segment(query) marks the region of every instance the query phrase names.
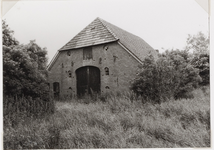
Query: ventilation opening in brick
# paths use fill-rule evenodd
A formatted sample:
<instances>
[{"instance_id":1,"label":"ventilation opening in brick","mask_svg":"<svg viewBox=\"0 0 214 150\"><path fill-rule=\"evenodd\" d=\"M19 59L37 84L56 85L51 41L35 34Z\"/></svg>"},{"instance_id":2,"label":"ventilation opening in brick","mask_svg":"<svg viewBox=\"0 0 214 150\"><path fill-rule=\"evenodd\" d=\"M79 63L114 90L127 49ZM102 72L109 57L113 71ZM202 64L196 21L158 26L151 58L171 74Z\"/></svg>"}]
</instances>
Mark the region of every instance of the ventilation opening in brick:
<instances>
[{"instance_id":1,"label":"ventilation opening in brick","mask_svg":"<svg viewBox=\"0 0 214 150\"><path fill-rule=\"evenodd\" d=\"M70 70L68 72L70 79L72 76L72 74Z\"/></svg>"},{"instance_id":2,"label":"ventilation opening in brick","mask_svg":"<svg viewBox=\"0 0 214 150\"><path fill-rule=\"evenodd\" d=\"M108 46L106 44L105 46L104 44L103 49L107 51L108 50Z\"/></svg>"},{"instance_id":3,"label":"ventilation opening in brick","mask_svg":"<svg viewBox=\"0 0 214 150\"><path fill-rule=\"evenodd\" d=\"M67 55L70 56L71 54L70 50L69 52L68 50Z\"/></svg>"},{"instance_id":4,"label":"ventilation opening in brick","mask_svg":"<svg viewBox=\"0 0 214 150\"><path fill-rule=\"evenodd\" d=\"M105 67L105 75L109 75L109 68L107 67Z\"/></svg>"},{"instance_id":5,"label":"ventilation opening in brick","mask_svg":"<svg viewBox=\"0 0 214 150\"><path fill-rule=\"evenodd\" d=\"M49 90L50 88L50 83L47 83L48 87Z\"/></svg>"},{"instance_id":6,"label":"ventilation opening in brick","mask_svg":"<svg viewBox=\"0 0 214 150\"><path fill-rule=\"evenodd\" d=\"M99 58L99 64L102 64L102 58Z\"/></svg>"},{"instance_id":7,"label":"ventilation opening in brick","mask_svg":"<svg viewBox=\"0 0 214 150\"><path fill-rule=\"evenodd\" d=\"M54 82L53 85L53 91L56 92L60 92L59 87L59 82Z\"/></svg>"}]
</instances>

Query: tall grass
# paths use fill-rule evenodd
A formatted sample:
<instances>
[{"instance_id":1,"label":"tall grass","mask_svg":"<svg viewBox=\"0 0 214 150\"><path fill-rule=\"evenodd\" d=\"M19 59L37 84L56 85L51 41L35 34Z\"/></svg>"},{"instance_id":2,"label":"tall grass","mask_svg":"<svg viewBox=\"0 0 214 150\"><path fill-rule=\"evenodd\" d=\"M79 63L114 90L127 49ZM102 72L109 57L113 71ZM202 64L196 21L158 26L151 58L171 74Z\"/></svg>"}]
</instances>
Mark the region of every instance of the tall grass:
<instances>
[{"instance_id":1,"label":"tall grass","mask_svg":"<svg viewBox=\"0 0 214 150\"><path fill-rule=\"evenodd\" d=\"M109 96L98 98L93 102L81 100L81 102L76 101L68 102L56 102L56 110L54 114L43 118L34 120L30 119L15 127L9 126L4 127L4 149L25 148L51 148L60 149L83 148L144 148L177 147L210 147L210 107L209 88L202 89L204 90L198 89L193 92L195 99L182 99L174 101L168 101L160 104L144 103L140 100L133 99L133 95L129 94L118 96Z\"/></svg>"},{"instance_id":2,"label":"tall grass","mask_svg":"<svg viewBox=\"0 0 214 150\"><path fill-rule=\"evenodd\" d=\"M30 97L12 97L4 96L3 103L3 109L4 125L6 126L9 124L11 124L13 128L14 127L18 124L24 122L25 120L25 118L37 118L43 116L45 115L43 114L49 114L53 113L55 108L53 100L44 100L39 98L35 99L33 99Z\"/></svg>"}]
</instances>

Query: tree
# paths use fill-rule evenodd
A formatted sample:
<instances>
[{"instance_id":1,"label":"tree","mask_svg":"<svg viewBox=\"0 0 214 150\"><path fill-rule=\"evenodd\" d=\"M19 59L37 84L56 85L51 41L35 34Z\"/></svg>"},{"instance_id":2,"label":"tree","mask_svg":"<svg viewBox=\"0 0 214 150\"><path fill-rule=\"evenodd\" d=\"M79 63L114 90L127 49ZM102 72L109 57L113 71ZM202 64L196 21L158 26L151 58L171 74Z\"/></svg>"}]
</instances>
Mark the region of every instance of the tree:
<instances>
[{"instance_id":1,"label":"tree","mask_svg":"<svg viewBox=\"0 0 214 150\"><path fill-rule=\"evenodd\" d=\"M186 43L187 43L185 47L185 50L190 51L192 51L194 55L207 54L209 53L209 39L206 35L201 32L197 33L199 34L193 35L188 35L188 37Z\"/></svg>"},{"instance_id":2,"label":"tree","mask_svg":"<svg viewBox=\"0 0 214 150\"><path fill-rule=\"evenodd\" d=\"M195 68L189 64L189 56L187 51L171 50L172 51L167 51L159 55L158 59L155 61L151 55L146 58L145 59L138 75L133 81L131 88L137 95L141 95L144 99L159 103L169 99L175 98L176 99L183 98L187 98L191 96L191 91L196 88L201 79L198 73L198 69Z\"/></svg>"},{"instance_id":3,"label":"tree","mask_svg":"<svg viewBox=\"0 0 214 150\"><path fill-rule=\"evenodd\" d=\"M14 31L10 30L10 29L6 23L6 22L4 19L2 22L2 43L3 45L8 47L9 46L18 45L19 43L13 36Z\"/></svg>"},{"instance_id":4,"label":"tree","mask_svg":"<svg viewBox=\"0 0 214 150\"><path fill-rule=\"evenodd\" d=\"M10 33L13 33L13 31L10 31L7 26L5 22L3 22L3 30L5 30L5 32L3 32L3 39L8 39L10 40L5 40L5 42L3 46L3 90L5 95L9 95L13 96L15 95L20 96L24 95L26 96L30 96L34 98L41 97L44 99L48 99L47 73L46 69L47 59L46 54L47 56L47 52L46 48L42 48L38 46L35 42L35 40L31 41L30 42L29 44L25 45L21 45L14 39Z\"/></svg>"},{"instance_id":5,"label":"tree","mask_svg":"<svg viewBox=\"0 0 214 150\"><path fill-rule=\"evenodd\" d=\"M203 81L199 84L202 85L208 85L210 82L209 69L210 71L209 58L209 38L201 32L200 32L196 35L191 36L190 34L187 40L187 44L185 48L188 51L192 51L193 53L191 61L191 63L194 67L199 69L199 75L201 76L202 80Z\"/></svg>"},{"instance_id":6,"label":"tree","mask_svg":"<svg viewBox=\"0 0 214 150\"><path fill-rule=\"evenodd\" d=\"M209 85L210 81L210 71L209 58L209 54L198 54L200 55L195 55L192 59L191 63L194 67L199 69L199 74L202 79L202 82L201 80L200 85L206 86L204 85Z\"/></svg>"}]
</instances>

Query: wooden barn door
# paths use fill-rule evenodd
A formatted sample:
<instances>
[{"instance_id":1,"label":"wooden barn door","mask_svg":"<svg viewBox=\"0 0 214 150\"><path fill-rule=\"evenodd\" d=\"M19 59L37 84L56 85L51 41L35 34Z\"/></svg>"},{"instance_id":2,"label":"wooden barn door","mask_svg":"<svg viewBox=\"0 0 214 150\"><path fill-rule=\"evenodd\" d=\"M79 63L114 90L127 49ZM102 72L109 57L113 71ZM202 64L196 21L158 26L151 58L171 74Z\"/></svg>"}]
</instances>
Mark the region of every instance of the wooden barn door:
<instances>
[{"instance_id":1,"label":"wooden barn door","mask_svg":"<svg viewBox=\"0 0 214 150\"><path fill-rule=\"evenodd\" d=\"M83 67L76 70L77 82L77 94L80 96L87 94L99 93L100 91L100 72L99 68L90 66L86 66L88 67Z\"/></svg>"}]
</instances>

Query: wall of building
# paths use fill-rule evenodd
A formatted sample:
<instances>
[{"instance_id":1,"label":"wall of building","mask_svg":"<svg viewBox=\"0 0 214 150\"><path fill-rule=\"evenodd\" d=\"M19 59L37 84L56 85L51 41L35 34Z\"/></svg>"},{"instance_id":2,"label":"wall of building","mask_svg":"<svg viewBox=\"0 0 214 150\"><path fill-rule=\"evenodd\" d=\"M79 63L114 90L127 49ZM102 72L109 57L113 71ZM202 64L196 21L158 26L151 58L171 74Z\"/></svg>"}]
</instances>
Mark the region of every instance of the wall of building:
<instances>
[{"instance_id":1,"label":"wall of building","mask_svg":"<svg viewBox=\"0 0 214 150\"><path fill-rule=\"evenodd\" d=\"M53 95L53 82L59 82L60 86L60 97L65 99L69 99L76 95L77 91L76 86L76 75L75 71L79 68L85 66L94 66L99 68L100 70L101 89L101 93L111 92L124 91L129 90L130 82L136 75L136 71L140 63L135 59L125 50L116 42L112 42L114 43L110 43L103 45L97 45L92 47L93 59L89 60L83 60L83 49L78 49L65 51L61 51L57 59L49 70L49 80L51 92L51 95ZM105 75L105 67L109 67L109 75ZM68 54L69 51L70 57ZM107 50L106 48L107 45Z\"/></svg>"}]
</instances>

